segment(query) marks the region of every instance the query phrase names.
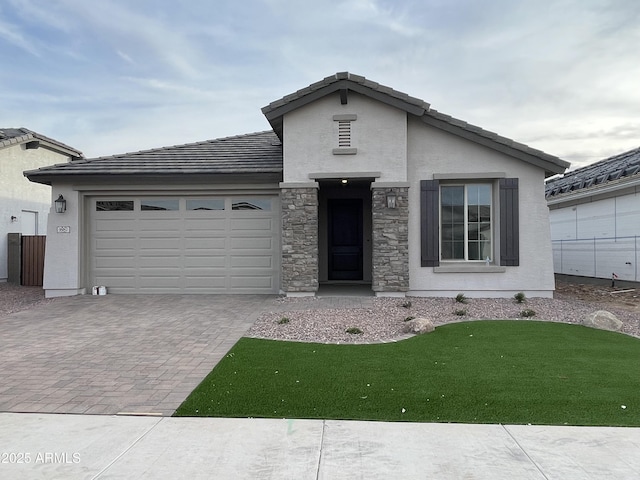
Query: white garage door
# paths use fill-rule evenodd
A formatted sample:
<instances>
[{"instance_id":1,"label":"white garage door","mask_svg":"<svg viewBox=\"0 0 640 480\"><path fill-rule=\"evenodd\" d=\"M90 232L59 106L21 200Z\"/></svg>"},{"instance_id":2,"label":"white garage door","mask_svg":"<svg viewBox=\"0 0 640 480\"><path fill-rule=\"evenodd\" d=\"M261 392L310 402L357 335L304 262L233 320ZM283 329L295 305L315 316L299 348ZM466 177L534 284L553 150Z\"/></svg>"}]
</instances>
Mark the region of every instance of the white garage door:
<instances>
[{"instance_id":1,"label":"white garage door","mask_svg":"<svg viewBox=\"0 0 640 480\"><path fill-rule=\"evenodd\" d=\"M89 247L89 273L90 285L105 285L110 293L277 293L279 288L279 201L276 195L240 195L236 196L204 197L94 197L89 200L90 236Z\"/></svg>"}]
</instances>

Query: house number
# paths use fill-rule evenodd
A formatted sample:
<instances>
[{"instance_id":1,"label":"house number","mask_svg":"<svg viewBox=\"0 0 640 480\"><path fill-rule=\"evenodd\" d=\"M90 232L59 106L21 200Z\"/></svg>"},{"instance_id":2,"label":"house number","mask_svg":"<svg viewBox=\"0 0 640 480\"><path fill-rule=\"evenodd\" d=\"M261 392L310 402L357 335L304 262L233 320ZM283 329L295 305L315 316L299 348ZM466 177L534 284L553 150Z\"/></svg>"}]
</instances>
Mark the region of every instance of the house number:
<instances>
[{"instance_id":1,"label":"house number","mask_svg":"<svg viewBox=\"0 0 640 480\"><path fill-rule=\"evenodd\" d=\"M57 229L57 233L70 233L70 226L58 226Z\"/></svg>"}]
</instances>

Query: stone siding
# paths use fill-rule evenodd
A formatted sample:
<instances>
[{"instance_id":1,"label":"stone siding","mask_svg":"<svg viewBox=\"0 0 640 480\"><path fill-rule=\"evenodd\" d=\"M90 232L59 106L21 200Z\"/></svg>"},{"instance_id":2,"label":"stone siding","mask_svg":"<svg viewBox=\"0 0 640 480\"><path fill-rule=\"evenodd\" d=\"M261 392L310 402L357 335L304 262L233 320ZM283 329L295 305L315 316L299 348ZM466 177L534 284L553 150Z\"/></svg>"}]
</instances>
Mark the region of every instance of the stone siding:
<instances>
[{"instance_id":1,"label":"stone siding","mask_svg":"<svg viewBox=\"0 0 640 480\"><path fill-rule=\"evenodd\" d=\"M372 188L373 231L372 274L372 290L376 292L405 292L409 290L408 220L409 216L408 187L394 187L392 188ZM396 194L396 209L388 209L386 197L389 193Z\"/></svg>"},{"instance_id":2,"label":"stone siding","mask_svg":"<svg viewBox=\"0 0 640 480\"><path fill-rule=\"evenodd\" d=\"M317 188L281 188L282 219L282 289L286 292L316 292L318 288L318 193Z\"/></svg>"}]
</instances>

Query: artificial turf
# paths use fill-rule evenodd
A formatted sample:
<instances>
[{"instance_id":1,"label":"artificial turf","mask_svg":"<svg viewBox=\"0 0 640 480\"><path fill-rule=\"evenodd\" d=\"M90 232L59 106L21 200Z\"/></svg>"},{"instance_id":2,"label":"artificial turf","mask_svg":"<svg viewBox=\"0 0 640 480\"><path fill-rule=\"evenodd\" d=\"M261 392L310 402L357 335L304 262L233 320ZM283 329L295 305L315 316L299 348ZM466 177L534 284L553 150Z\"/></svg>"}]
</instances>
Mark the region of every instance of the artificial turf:
<instances>
[{"instance_id":1,"label":"artificial turf","mask_svg":"<svg viewBox=\"0 0 640 480\"><path fill-rule=\"evenodd\" d=\"M583 425L640 426L640 340L622 334L559 323L499 320L458 323L438 327L433 333L394 343L362 345L341 345L291 342L242 338L177 410L176 416L203 416L349 419L390 421Z\"/></svg>"}]
</instances>

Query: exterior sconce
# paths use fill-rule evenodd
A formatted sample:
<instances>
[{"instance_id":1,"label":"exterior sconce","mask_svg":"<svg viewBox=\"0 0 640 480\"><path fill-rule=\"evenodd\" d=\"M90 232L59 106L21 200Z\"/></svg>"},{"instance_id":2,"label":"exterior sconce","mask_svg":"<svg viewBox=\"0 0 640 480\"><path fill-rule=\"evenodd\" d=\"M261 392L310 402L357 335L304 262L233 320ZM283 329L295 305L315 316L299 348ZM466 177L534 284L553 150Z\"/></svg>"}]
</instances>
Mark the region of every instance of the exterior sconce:
<instances>
[{"instance_id":1,"label":"exterior sconce","mask_svg":"<svg viewBox=\"0 0 640 480\"><path fill-rule=\"evenodd\" d=\"M11 217L11 222L16 222L18 220L16 216L11 216L10 219Z\"/></svg>"},{"instance_id":2,"label":"exterior sconce","mask_svg":"<svg viewBox=\"0 0 640 480\"><path fill-rule=\"evenodd\" d=\"M397 198L395 194L391 193L387 194L386 198L387 208L392 209L396 209L397 207Z\"/></svg>"},{"instance_id":3,"label":"exterior sconce","mask_svg":"<svg viewBox=\"0 0 640 480\"><path fill-rule=\"evenodd\" d=\"M56 213L62 213L66 212L66 201L62 195L61 193L54 203Z\"/></svg>"}]
</instances>

